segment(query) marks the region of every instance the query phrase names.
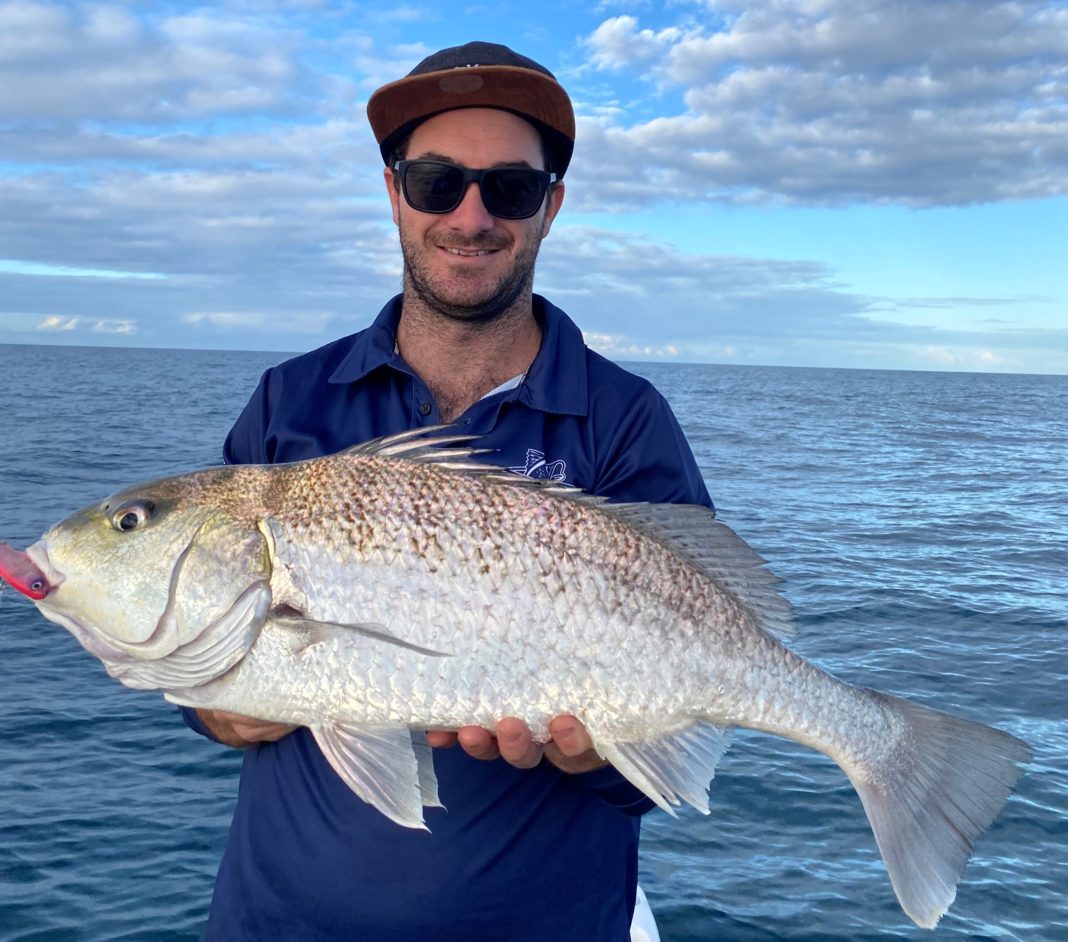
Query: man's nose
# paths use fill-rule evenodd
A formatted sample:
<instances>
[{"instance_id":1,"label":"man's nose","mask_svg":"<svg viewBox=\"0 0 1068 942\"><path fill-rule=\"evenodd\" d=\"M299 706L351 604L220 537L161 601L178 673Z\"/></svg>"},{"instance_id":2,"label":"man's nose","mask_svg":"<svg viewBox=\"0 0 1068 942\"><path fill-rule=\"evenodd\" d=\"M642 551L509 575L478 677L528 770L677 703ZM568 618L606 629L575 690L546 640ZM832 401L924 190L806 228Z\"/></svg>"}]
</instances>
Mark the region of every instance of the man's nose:
<instances>
[{"instance_id":1,"label":"man's nose","mask_svg":"<svg viewBox=\"0 0 1068 942\"><path fill-rule=\"evenodd\" d=\"M478 182L472 181L469 185L460 203L449 215L450 225L463 231L476 232L492 228L496 218L486 209L482 199L480 188Z\"/></svg>"}]
</instances>

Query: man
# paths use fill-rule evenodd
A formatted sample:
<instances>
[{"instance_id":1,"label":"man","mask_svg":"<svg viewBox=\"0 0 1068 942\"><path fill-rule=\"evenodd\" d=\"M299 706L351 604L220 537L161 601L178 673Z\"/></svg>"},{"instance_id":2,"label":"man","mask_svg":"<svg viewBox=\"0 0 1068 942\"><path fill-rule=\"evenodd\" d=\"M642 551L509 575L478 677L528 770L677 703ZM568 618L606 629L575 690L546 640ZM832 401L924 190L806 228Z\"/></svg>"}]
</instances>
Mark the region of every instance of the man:
<instances>
[{"instance_id":1,"label":"man","mask_svg":"<svg viewBox=\"0 0 1068 942\"><path fill-rule=\"evenodd\" d=\"M479 437L491 460L519 473L556 480L619 500L712 503L671 410L651 386L586 349L577 328L562 311L531 292L536 255L562 205L575 128L570 99L548 70L500 45L472 43L429 56L405 78L380 88L368 102L368 116L386 162L385 182L404 257L403 289L365 330L269 370L225 442L228 462L285 462L327 454L373 437L446 422ZM235 814L213 898L206 939L353 940L626 940L634 903L639 817L652 804L596 755L581 724L573 716L555 719L547 746L533 742L525 723L503 717L494 734L475 727L427 736L436 749L435 762L444 809L425 809L429 833L400 828L354 795L334 774L307 731L218 712L186 710L187 722L207 736L246 749Z\"/></svg>"}]
</instances>

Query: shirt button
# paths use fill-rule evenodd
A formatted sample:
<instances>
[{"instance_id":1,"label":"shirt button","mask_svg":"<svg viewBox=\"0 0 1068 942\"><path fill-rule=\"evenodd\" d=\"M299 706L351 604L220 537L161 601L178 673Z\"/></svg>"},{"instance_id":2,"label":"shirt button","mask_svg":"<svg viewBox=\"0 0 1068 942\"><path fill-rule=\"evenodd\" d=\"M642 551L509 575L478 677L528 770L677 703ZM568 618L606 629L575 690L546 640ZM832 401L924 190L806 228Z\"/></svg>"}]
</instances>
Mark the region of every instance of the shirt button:
<instances>
[{"instance_id":1,"label":"shirt button","mask_svg":"<svg viewBox=\"0 0 1068 942\"><path fill-rule=\"evenodd\" d=\"M419 407L419 412L424 416L429 415L432 409L431 403L427 402L423 402Z\"/></svg>"}]
</instances>

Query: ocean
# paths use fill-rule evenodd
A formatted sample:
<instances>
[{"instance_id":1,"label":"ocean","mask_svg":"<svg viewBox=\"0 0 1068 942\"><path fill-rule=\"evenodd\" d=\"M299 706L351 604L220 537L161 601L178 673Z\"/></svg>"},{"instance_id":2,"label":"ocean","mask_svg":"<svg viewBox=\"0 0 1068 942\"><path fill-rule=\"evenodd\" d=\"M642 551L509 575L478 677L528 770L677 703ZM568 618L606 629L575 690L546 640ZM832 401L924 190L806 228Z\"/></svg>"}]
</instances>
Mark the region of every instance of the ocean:
<instances>
[{"instance_id":1,"label":"ocean","mask_svg":"<svg viewBox=\"0 0 1068 942\"><path fill-rule=\"evenodd\" d=\"M767 735L739 731L712 784L710 817L685 809L677 821L656 810L644 822L640 874L665 942L814 942L896 940L1068 941L1068 377L626 363L664 391L682 422L722 518L770 561L796 611L798 652L844 678L996 725L1030 742L1036 758L1000 817L980 840L951 910L932 934L914 927L899 909L858 800L837 766L815 752ZM239 755L190 733L160 696L122 688L70 637L10 589L0 602L0 942L191 942L199 938L236 791ZM67 513L136 481L219 462L222 439L262 373L280 354L0 345L0 538L22 548Z\"/></svg>"}]
</instances>

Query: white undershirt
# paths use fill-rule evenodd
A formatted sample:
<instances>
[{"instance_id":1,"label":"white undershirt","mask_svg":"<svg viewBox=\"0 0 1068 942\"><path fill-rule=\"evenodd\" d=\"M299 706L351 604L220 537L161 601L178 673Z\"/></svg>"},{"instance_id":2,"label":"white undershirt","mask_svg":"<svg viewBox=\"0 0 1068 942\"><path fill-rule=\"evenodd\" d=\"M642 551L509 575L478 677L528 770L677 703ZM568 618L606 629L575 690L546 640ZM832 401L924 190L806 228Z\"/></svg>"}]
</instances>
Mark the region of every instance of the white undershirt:
<instances>
[{"instance_id":1,"label":"white undershirt","mask_svg":"<svg viewBox=\"0 0 1068 942\"><path fill-rule=\"evenodd\" d=\"M502 383L482 396L479 401L494 395L511 390L519 386L525 378L526 373L525 371ZM395 339L394 350L394 354L400 356L399 344Z\"/></svg>"},{"instance_id":2,"label":"white undershirt","mask_svg":"<svg viewBox=\"0 0 1068 942\"><path fill-rule=\"evenodd\" d=\"M516 388L522 383L525 378L526 373L524 372L504 382L495 388L486 393L481 399L484 399L494 395L500 393Z\"/></svg>"}]
</instances>

